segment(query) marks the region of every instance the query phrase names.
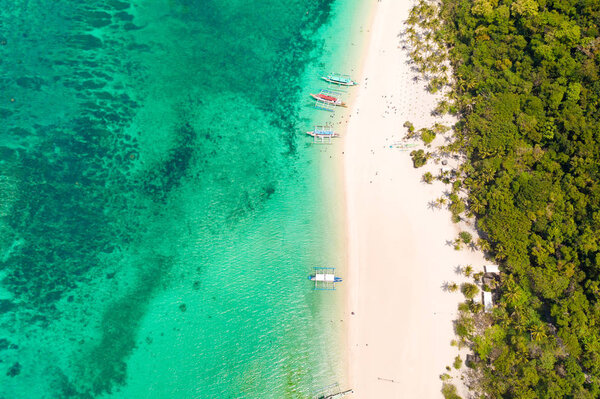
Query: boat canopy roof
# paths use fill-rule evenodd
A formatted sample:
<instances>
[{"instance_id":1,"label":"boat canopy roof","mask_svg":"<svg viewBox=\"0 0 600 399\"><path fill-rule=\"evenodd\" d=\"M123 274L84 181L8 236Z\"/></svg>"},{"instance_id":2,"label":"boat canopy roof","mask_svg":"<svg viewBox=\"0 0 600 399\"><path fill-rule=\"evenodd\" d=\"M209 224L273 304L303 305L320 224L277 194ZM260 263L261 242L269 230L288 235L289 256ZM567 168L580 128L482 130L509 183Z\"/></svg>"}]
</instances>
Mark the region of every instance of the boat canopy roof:
<instances>
[{"instance_id":1,"label":"boat canopy roof","mask_svg":"<svg viewBox=\"0 0 600 399\"><path fill-rule=\"evenodd\" d=\"M339 282L341 281L340 277L336 278L335 273L335 268L325 267L314 267L315 274L308 278L315 282L314 290L335 290L335 283Z\"/></svg>"},{"instance_id":2,"label":"boat canopy roof","mask_svg":"<svg viewBox=\"0 0 600 399\"><path fill-rule=\"evenodd\" d=\"M334 135L334 131L332 130L325 129L319 128L315 128L314 130L314 134L321 135Z\"/></svg>"},{"instance_id":3,"label":"boat canopy roof","mask_svg":"<svg viewBox=\"0 0 600 399\"><path fill-rule=\"evenodd\" d=\"M333 274L322 274L318 273L315 275L315 279L316 281L333 282L335 281L335 275Z\"/></svg>"},{"instance_id":4,"label":"boat canopy roof","mask_svg":"<svg viewBox=\"0 0 600 399\"><path fill-rule=\"evenodd\" d=\"M351 78L347 75L343 75L332 73L328 75L328 77L329 79L345 83L349 83L352 82Z\"/></svg>"}]
</instances>

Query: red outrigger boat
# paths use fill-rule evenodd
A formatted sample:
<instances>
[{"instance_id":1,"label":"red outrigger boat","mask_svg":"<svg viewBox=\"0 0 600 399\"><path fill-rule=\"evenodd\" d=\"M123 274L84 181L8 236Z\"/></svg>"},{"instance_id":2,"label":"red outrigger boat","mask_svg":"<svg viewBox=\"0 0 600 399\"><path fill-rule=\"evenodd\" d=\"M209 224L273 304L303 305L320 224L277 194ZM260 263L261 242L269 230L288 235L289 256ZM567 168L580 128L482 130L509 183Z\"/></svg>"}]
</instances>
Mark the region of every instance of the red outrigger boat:
<instances>
[{"instance_id":1,"label":"red outrigger boat","mask_svg":"<svg viewBox=\"0 0 600 399\"><path fill-rule=\"evenodd\" d=\"M312 93L309 95L319 102L321 102L332 105L346 107L346 104L339 98L329 95L325 94L322 92L318 94L314 94Z\"/></svg>"}]
</instances>

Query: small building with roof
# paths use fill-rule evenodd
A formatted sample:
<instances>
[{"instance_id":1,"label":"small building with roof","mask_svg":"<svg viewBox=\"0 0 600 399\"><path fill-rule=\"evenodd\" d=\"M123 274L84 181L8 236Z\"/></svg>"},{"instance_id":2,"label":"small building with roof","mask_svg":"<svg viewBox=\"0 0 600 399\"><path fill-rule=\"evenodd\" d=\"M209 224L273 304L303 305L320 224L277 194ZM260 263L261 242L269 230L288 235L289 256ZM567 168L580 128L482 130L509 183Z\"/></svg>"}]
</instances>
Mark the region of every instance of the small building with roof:
<instances>
[{"instance_id":1,"label":"small building with roof","mask_svg":"<svg viewBox=\"0 0 600 399\"><path fill-rule=\"evenodd\" d=\"M485 273L490 273L497 274L499 273L499 269L497 265L485 265L484 268Z\"/></svg>"},{"instance_id":2,"label":"small building with roof","mask_svg":"<svg viewBox=\"0 0 600 399\"><path fill-rule=\"evenodd\" d=\"M482 303L486 312L488 312L492 310L493 304L492 293L487 291L482 291Z\"/></svg>"}]
</instances>

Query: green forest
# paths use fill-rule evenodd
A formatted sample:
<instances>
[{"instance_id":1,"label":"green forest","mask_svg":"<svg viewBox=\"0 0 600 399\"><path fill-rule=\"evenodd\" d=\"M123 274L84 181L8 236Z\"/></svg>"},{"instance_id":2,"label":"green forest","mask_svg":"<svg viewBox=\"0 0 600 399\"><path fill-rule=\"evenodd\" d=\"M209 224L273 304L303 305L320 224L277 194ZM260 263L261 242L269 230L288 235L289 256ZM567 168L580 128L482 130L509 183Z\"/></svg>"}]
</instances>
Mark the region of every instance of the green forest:
<instances>
[{"instance_id":1,"label":"green forest","mask_svg":"<svg viewBox=\"0 0 600 399\"><path fill-rule=\"evenodd\" d=\"M415 62L422 73L429 76L429 89L434 92L444 88L445 96L438 106L437 112L455 114L459 121L454 127L454 142L444 149L465 156L465 161L451 180L455 219L474 216L480 236L478 247L502 268L501 280L497 288L499 299L492 313L481 313L477 307L462 312L456 326L457 332L476 355L477 362L471 364L469 387L476 397L499 398L600 398L600 0L442 0L438 2L423 1L411 11L407 31ZM414 154L413 159L422 159L424 154ZM444 59L449 67L446 74L443 66Z\"/></svg>"}]
</instances>

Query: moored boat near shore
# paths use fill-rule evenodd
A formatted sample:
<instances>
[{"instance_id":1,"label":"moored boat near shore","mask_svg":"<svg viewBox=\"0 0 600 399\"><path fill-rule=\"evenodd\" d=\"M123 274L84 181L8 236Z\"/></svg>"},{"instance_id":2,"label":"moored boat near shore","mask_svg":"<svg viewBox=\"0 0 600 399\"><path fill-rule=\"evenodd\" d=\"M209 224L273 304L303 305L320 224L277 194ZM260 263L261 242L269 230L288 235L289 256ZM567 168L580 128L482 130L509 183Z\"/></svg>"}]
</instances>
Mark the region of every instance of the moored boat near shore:
<instances>
[{"instance_id":1,"label":"moored boat near shore","mask_svg":"<svg viewBox=\"0 0 600 399\"><path fill-rule=\"evenodd\" d=\"M340 135L334 131L328 126L317 126L311 131L307 131L306 134L313 137L313 142L319 142L323 143L327 140L330 144L332 138L340 137Z\"/></svg>"},{"instance_id":2,"label":"moored boat near shore","mask_svg":"<svg viewBox=\"0 0 600 399\"><path fill-rule=\"evenodd\" d=\"M339 106L346 107L346 104L341 100L342 99L333 95L333 94L326 90L322 90L319 94L310 93L310 96L314 98L317 102L335 106Z\"/></svg>"},{"instance_id":3,"label":"moored boat near shore","mask_svg":"<svg viewBox=\"0 0 600 399\"><path fill-rule=\"evenodd\" d=\"M335 268L325 267L314 267L314 274L308 276L308 280L315 282L314 290L335 290L335 283L342 282L342 278L335 275Z\"/></svg>"},{"instance_id":4,"label":"moored boat near shore","mask_svg":"<svg viewBox=\"0 0 600 399\"><path fill-rule=\"evenodd\" d=\"M336 73L331 73L327 75L322 77L322 79L328 82L339 85L346 86L353 86L358 84L357 82L353 81L349 75L340 74Z\"/></svg>"}]
</instances>

